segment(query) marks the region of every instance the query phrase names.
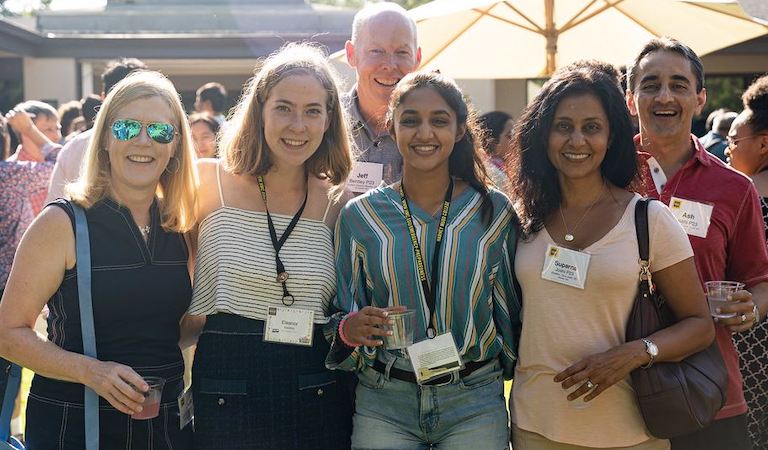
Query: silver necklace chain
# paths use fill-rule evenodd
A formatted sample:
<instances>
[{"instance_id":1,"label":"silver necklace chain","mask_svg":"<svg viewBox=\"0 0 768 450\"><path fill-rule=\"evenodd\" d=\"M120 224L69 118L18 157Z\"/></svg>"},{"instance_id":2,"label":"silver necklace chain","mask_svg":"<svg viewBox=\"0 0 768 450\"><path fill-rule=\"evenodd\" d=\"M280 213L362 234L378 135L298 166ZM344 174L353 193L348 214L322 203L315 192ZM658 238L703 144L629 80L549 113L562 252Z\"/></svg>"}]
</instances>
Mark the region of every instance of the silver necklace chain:
<instances>
[{"instance_id":1,"label":"silver necklace chain","mask_svg":"<svg viewBox=\"0 0 768 450\"><path fill-rule=\"evenodd\" d=\"M573 229L573 232L575 233L578 228L594 206L602 199L605 193L606 189L602 189L599 196L598 195L585 212L579 219ZM563 211L562 204L558 207L560 212L562 222L566 232L564 236L564 240L568 242L572 242L575 238L574 234L570 230L567 225ZM605 188L605 184L603 184L603 188Z\"/></svg>"}]
</instances>

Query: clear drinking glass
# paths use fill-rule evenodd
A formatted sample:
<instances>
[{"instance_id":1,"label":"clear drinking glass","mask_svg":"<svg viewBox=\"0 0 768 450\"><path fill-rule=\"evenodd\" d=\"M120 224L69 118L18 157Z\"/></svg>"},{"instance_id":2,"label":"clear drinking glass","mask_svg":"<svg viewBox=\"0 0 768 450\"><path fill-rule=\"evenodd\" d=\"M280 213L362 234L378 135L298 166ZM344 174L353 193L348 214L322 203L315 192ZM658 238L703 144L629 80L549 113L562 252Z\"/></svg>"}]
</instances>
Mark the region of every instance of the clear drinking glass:
<instances>
[{"instance_id":1,"label":"clear drinking glass","mask_svg":"<svg viewBox=\"0 0 768 450\"><path fill-rule=\"evenodd\" d=\"M729 281L709 281L705 283L707 300L709 305L710 313L713 317L722 318L726 318L735 317L736 313L718 313L716 309L729 304L727 297L744 288L744 283Z\"/></svg>"},{"instance_id":2,"label":"clear drinking glass","mask_svg":"<svg viewBox=\"0 0 768 450\"><path fill-rule=\"evenodd\" d=\"M388 318L391 324L386 328L392 331L392 336L383 336L386 349L403 349L413 344L415 323L415 310L409 310L402 312L393 312L389 313Z\"/></svg>"}]
</instances>

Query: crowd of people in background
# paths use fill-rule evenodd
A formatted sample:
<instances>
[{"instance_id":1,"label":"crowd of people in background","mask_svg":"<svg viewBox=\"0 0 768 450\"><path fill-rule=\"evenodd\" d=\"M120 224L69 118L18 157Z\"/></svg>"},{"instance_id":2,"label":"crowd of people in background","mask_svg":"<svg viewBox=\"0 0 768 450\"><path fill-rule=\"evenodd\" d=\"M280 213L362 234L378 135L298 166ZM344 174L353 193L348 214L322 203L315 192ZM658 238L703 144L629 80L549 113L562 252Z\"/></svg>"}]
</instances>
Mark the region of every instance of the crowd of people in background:
<instances>
[{"instance_id":1,"label":"crowd of people in background","mask_svg":"<svg viewBox=\"0 0 768 450\"><path fill-rule=\"evenodd\" d=\"M204 83L187 111L171 81L136 58L112 60L102 74L103 92L55 106L32 100L17 104L0 121L0 354L3 373L12 361L36 372L26 409L25 441L29 449L84 449L84 386L100 395L100 448L217 449L467 449L570 450L589 448L700 450L768 449L768 276L768 75L757 78L743 93L743 111L716 109L706 119L706 135L692 136L692 120L704 110L707 98L702 61L685 43L667 38L651 40L623 70L588 58L555 71L518 118L499 110L480 115L456 82L441 73L417 70L422 58L414 22L399 5L377 2L358 11L344 52L357 77L351 91L341 92L324 50L313 44L288 43L263 61L233 107L222 83ZM651 434L637 405L630 374L659 363L681 361L715 343L728 373L727 400L717 415L695 432L666 439ZM650 275L677 319L675 324L637 340L626 340L625 329L636 297L639 271L635 207L649 197ZM92 288L99 359L83 356L74 218L82 208L90 231ZM712 319L703 284L718 279L743 283ZM165 379L158 419L139 421L151 376ZM410 319L411 343L400 347L389 343L396 316ZM194 430L183 406L191 398L194 405ZM504 379L515 381L505 400Z\"/></svg>"}]
</instances>

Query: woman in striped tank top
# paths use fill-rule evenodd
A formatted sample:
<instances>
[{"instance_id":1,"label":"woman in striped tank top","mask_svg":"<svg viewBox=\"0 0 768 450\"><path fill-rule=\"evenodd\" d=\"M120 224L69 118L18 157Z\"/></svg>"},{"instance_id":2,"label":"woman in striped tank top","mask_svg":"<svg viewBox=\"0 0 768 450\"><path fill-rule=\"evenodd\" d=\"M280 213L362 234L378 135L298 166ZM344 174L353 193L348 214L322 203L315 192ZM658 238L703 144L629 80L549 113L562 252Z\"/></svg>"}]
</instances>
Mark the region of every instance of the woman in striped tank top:
<instances>
[{"instance_id":1,"label":"woman in striped tank top","mask_svg":"<svg viewBox=\"0 0 768 450\"><path fill-rule=\"evenodd\" d=\"M195 449L349 449L351 402L344 378L325 368L324 360L329 348L320 327L328 322L329 308L336 291L332 230L341 204L341 187L351 168L351 155L336 85L324 54L314 46L290 44L268 58L250 83L227 127L221 145L222 160L200 159L199 231L190 324L206 322L198 341L192 373L195 414Z\"/></svg>"},{"instance_id":2,"label":"woman in striped tank top","mask_svg":"<svg viewBox=\"0 0 768 450\"><path fill-rule=\"evenodd\" d=\"M336 233L337 305L343 312L335 317L341 319L327 364L331 367L358 372L352 442L354 449L508 449L508 429L502 380L512 376L516 347L515 331L519 326L519 305L511 273L516 237L516 219L508 197L491 187L483 161L475 115L453 80L432 71L404 76L392 94L387 124L404 160L402 181L369 192L347 204L340 215ZM406 346L384 344L392 318L406 309L414 315L414 344Z\"/></svg>"}]
</instances>

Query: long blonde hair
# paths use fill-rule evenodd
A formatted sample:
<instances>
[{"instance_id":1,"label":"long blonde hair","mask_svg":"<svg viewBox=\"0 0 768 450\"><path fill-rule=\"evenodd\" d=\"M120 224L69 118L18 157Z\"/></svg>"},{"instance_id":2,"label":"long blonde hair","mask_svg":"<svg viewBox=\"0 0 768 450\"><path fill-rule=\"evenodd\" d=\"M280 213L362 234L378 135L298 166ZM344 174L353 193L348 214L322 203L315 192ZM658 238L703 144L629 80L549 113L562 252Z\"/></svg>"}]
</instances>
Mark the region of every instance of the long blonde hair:
<instances>
[{"instance_id":1,"label":"long blonde hair","mask_svg":"<svg viewBox=\"0 0 768 450\"><path fill-rule=\"evenodd\" d=\"M268 57L262 64L254 77L249 80L243 94L230 119L221 140L220 153L225 168L235 174L264 175L272 165L263 128L263 107L275 85L288 76L300 74L308 74L314 76L328 93L326 107L330 123L317 150L304 164L309 173L321 178L327 178L332 184L337 186L346 181L352 166L352 155L345 121L333 72L329 65L325 54L315 46L307 43L289 43Z\"/></svg>"},{"instance_id":2,"label":"long blonde hair","mask_svg":"<svg viewBox=\"0 0 768 450\"><path fill-rule=\"evenodd\" d=\"M86 209L107 196L111 180L111 167L105 150L109 143L110 128L120 110L134 100L156 97L162 99L170 108L175 119L174 127L180 132L174 143L174 153L170 161L177 160L178 168L174 171L166 170L161 174L157 188L162 224L167 231L186 232L195 225L195 212L197 177L194 161L194 154L189 125L177 92L170 80L160 73L152 71L138 71L131 74L114 86L110 91L97 115L93 129L93 134L84 158L80 178L66 187L67 192L72 200Z\"/></svg>"}]
</instances>

